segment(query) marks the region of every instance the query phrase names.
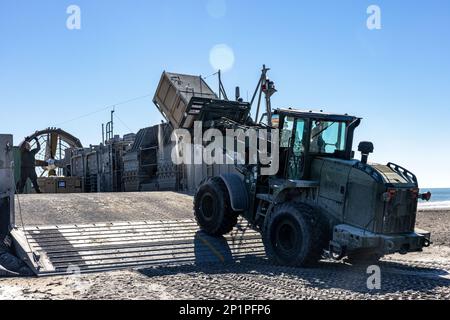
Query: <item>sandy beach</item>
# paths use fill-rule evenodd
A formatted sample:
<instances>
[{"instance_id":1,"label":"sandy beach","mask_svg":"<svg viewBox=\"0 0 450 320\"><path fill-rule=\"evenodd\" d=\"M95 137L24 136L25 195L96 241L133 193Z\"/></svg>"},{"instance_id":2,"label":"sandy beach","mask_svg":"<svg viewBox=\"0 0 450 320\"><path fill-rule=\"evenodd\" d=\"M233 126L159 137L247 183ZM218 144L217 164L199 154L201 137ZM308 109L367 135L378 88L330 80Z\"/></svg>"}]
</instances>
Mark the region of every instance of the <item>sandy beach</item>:
<instances>
[{"instance_id":1,"label":"sandy beach","mask_svg":"<svg viewBox=\"0 0 450 320\"><path fill-rule=\"evenodd\" d=\"M126 270L91 274L61 276L38 278L0 278L0 300L7 299L450 299L450 209L420 211L416 222L419 228L431 231L433 245L420 253L387 256L380 264L385 285L380 291L368 291L366 287L366 269L341 262L323 261L317 268L297 269L270 265L267 261L259 259L245 259L237 263L219 263L207 265L187 265ZM160 201L171 200L178 218L191 217L189 208L191 199L181 194L178 201L175 195L154 194L153 197L162 197ZM140 204L135 212L131 211L131 215L141 218L147 208L145 204ZM24 218L36 222L36 211L32 211L32 215ZM22 197L22 210L26 211L28 204L26 199ZM158 215L159 219L167 217L167 211L163 210ZM66 208L66 214L74 220L73 212ZM91 215L90 220L95 221L96 217ZM61 216L59 222L65 222Z\"/></svg>"},{"instance_id":2,"label":"sandy beach","mask_svg":"<svg viewBox=\"0 0 450 320\"><path fill-rule=\"evenodd\" d=\"M445 246L450 246L450 208L443 208L438 210L433 210L419 211L417 219L417 227L421 229L428 230L432 231L432 241L434 245Z\"/></svg>"}]
</instances>

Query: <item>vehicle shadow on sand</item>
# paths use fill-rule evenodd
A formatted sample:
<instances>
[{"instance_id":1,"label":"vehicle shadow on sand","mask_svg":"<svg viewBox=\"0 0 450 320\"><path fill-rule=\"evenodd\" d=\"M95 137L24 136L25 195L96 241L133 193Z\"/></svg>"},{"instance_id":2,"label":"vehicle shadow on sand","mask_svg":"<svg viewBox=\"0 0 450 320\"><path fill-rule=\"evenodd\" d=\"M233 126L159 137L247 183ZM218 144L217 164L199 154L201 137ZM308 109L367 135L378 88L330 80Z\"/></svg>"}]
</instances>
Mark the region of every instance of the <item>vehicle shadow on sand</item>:
<instances>
[{"instance_id":1,"label":"vehicle shadow on sand","mask_svg":"<svg viewBox=\"0 0 450 320\"><path fill-rule=\"evenodd\" d=\"M175 266L161 266L138 270L144 276L153 277L187 275L190 281L203 281L205 275L216 279L220 282L226 279L238 279L242 277L250 281L259 282L264 286L275 289L279 286L292 289L294 296L297 289L299 292L305 288L324 289L334 291L338 294L342 292L342 297L337 296L338 299L345 299L346 295L359 294L374 296L411 291L418 292L424 295L432 294L435 289L442 287L450 287L450 273L446 270L431 267L413 266L397 262L381 261L377 265L380 269L380 289L369 289L368 280L373 273L368 271L368 265L351 265L341 261L323 260L313 267L303 268L295 268L275 265L271 263L262 255L249 254L241 255L236 259L236 249L231 247L225 238L212 238L200 232L195 237L195 260L190 264ZM236 286L240 286L240 282L236 280Z\"/></svg>"}]
</instances>

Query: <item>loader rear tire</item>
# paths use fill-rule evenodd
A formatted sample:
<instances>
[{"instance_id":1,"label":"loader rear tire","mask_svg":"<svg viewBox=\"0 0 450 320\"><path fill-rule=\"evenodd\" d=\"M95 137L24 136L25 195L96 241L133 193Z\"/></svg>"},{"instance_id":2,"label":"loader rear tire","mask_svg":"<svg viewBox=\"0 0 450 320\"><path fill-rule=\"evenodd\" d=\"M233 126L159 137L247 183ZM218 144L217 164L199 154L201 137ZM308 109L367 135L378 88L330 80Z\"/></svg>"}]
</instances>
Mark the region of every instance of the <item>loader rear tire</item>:
<instances>
[{"instance_id":1,"label":"loader rear tire","mask_svg":"<svg viewBox=\"0 0 450 320\"><path fill-rule=\"evenodd\" d=\"M271 215L267 218L263 234L263 240L268 258L278 264L289 266L300 267L313 266L321 259L324 247L324 230L319 221L315 216L314 211L310 206L303 204L289 202L283 204L277 205Z\"/></svg>"},{"instance_id":2,"label":"loader rear tire","mask_svg":"<svg viewBox=\"0 0 450 320\"><path fill-rule=\"evenodd\" d=\"M231 207L229 194L225 184L220 178L212 178L200 186L194 198L195 217L199 226L203 231L212 236L221 236L231 232L237 223L238 213L234 212Z\"/></svg>"}]
</instances>

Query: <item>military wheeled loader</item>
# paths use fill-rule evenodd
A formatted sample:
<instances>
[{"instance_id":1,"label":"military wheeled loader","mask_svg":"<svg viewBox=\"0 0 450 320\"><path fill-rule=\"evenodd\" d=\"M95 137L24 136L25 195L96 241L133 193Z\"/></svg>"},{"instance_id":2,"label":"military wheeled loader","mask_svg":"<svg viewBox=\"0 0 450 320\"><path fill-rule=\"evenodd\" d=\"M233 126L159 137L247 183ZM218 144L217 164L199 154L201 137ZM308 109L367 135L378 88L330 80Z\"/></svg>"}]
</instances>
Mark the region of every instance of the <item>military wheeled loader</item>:
<instances>
[{"instance_id":1,"label":"military wheeled loader","mask_svg":"<svg viewBox=\"0 0 450 320\"><path fill-rule=\"evenodd\" d=\"M221 236L232 231L241 215L249 222L250 226L261 233L268 258L280 264L291 266L306 266L314 264L326 253L332 258L339 260L346 257L351 262L375 261L388 254L420 251L430 245L430 232L415 229L417 208L419 199L429 200L431 193L420 194L416 176L405 168L393 163L384 165L368 163L368 156L375 150L371 142L361 142L357 148L362 155L360 160L354 159L353 142L354 132L361 122L361 118L348 115L296 110L291 108L271 110L270 96L277 91L266 75L268 69L264 69L252 102L247 105L249 113L257 92L266 96L266 112L257 124L240 115L241 122L235 118L229 119L223 114L213 122L213 126L224 132L229 128L235 127L267 130L267 141L275 134L279 135L279 171L271 176L261 175L261 165L236 165L237 173L231 173L209 178L199 186L194 199L195 216L200 228L210 235ZM220 106L234 117L233 107L236 102L218 101L213 97L209 97L209 103ZM256 116L258 120L260 105L259 101ZM203 114L210 114L207 109L203 109ZM237 110L242 111L242 102Z\"/></svg>"}]
</instances>

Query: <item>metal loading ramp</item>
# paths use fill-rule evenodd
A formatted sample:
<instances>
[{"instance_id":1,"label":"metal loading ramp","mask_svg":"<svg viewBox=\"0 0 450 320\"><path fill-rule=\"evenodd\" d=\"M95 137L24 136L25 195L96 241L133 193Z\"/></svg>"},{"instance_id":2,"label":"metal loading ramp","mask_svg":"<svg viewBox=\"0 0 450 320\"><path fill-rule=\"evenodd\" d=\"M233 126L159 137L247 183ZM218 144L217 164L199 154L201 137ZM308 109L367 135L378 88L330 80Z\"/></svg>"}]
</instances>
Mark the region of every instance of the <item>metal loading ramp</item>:
<instances>
[{"instance_id":1,"label":"metal loading ramp","mask_svg":"<svg viewBox=\"0 0 450 320\"><path fill-rule=\"evenodd\" d=\"M259 257L264 256L264 248L259 234L247 227L247 223L242 220L232 233L223 238L210 237L199 230L195 220L178 220L174 221L153 221L87 224L82 225L38 226L19 228L12 231L17 251L38 276L61 275L77 272L83 273L109 271L130 268L173 265L211 263L223 263L250 257Z\"/></svg>"}]
</instances>

